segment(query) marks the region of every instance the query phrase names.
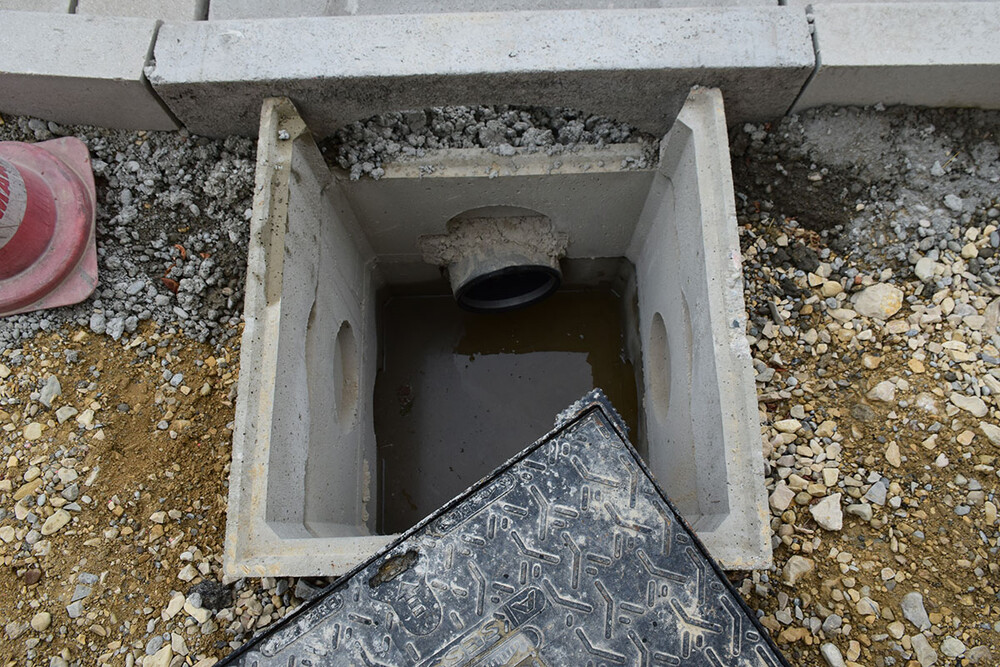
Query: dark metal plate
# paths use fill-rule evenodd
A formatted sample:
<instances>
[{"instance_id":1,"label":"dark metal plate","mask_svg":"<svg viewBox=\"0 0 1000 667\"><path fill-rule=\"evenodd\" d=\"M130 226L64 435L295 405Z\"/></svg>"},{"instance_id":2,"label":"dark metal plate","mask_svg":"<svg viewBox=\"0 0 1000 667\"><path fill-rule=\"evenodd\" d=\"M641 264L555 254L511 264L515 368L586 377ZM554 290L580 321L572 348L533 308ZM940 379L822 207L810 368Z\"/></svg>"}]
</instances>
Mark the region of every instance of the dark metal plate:
<instances>
[{"instance_id":1,"label":"dark metal plate","mask_svg":"<svg viewBox=\"0 0 1000 667\"><path fill-rule=\"evenodd\" d=\"M513 667L638 665L643 667L683 665L778 667L787 665L689 527L681 519L625 437L622 421L597 389L559 416L558 428L406 533L400 540L334 584L314 600L237 651L222 664L248 666L388 665Z\"/></svg>"}]
</instances>

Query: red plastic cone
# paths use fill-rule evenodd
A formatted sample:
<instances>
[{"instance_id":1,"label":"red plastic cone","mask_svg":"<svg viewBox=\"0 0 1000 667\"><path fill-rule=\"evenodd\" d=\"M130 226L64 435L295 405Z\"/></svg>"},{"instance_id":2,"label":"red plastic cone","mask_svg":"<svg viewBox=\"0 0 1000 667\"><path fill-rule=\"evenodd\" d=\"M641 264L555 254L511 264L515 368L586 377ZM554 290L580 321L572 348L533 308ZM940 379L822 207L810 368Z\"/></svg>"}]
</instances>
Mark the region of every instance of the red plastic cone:
<instances>
[{"instance_id":1,"label":"red plastic cone","mask_svg":"<svg viewBox=\"0 0 1000 667\"><path fill-rule=\"evenodd\" d=\"M87 298L97 286L97 271L95 229L95 187L88 150L83 142L74 138L61 138L40 143L0 142L0 317L42 309L74 304Z\"/></svg>"}]
</instances>

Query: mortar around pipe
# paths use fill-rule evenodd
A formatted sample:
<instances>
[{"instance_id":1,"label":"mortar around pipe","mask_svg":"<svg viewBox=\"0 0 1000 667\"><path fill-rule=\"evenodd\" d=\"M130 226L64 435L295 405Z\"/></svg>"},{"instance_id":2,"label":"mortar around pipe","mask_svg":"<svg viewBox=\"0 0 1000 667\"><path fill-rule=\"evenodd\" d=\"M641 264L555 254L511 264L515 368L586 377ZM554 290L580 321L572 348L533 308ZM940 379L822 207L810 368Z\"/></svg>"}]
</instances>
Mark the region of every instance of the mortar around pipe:
<instances>
[{"instance_id":1,"label":"mortar around pipe","mask_svg":"<svg viewBox=\"0 0 1000 667\"><path fill-rule=\"evenodd\" d=\"M556 229L548 217L537 215L498 217L457 217L448 222L448 234L421 237L418 242L426 262L447 267L452 290L459 305L465 309L477 312L501 312L533 304L552 294L562 284L559 258L565 255L569 237Z\"/></svg>"}]
</instances>

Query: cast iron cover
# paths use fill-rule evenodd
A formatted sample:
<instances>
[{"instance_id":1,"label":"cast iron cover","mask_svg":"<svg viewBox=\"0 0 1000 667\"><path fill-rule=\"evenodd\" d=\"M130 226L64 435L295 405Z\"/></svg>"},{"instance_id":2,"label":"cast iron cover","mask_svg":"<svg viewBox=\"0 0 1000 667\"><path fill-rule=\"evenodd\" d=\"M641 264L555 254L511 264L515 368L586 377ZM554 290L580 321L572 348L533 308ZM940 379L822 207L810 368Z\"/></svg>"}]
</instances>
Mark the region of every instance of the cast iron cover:
<instances>
[{"instance_id":1,"label":"cast iron cover","mask_svg":"<svg viewBox=\"0 0 1000 667\"><path fill-rule=\"evenodd\" d=\"M558 417L557 428L403 535L401 539L329 587L321 595L235 652L223 664L251 667L335 665L541 667L634 665L644 667L684 665L777 667L788 666L694 534L673 507L627 439L624 424L601 392L594 390Z\"/></svg>"}]
</instances>

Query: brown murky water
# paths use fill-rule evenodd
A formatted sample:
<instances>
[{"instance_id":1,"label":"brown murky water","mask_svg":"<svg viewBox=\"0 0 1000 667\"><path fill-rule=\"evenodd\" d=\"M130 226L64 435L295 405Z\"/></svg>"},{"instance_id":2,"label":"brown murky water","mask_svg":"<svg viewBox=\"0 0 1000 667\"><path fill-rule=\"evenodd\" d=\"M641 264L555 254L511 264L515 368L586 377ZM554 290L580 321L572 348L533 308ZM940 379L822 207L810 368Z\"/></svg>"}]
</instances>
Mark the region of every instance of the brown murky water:
<instances>
[{"instance_id":1,"label":"brown murky water","mask_svg":"<svg viewBox=\"0 0 1000 667\"><path fill-rule=\"evenodd\" d=\"M474 314L459 310L452 297L391 297L381 309L381 364L375 388L375 429L379 453L379 533L395 533L409 528L548 431L558 413L593 387L603 388L634 434L638 416L636 380L631 362L624 357L621 300L609 288L559 292L540 304L504 314Z\"/></svg>"}]
</instances>

